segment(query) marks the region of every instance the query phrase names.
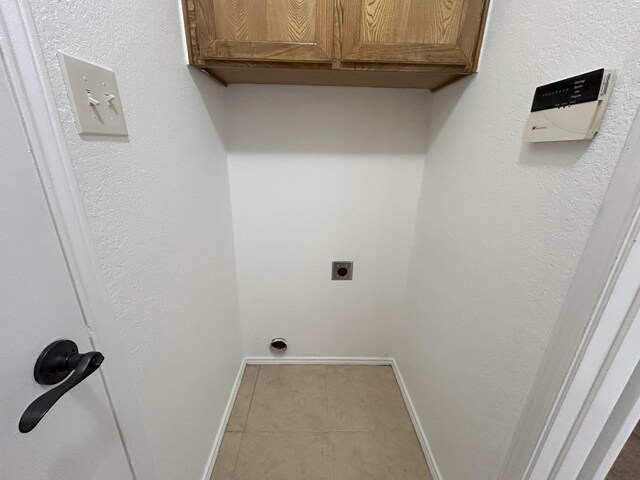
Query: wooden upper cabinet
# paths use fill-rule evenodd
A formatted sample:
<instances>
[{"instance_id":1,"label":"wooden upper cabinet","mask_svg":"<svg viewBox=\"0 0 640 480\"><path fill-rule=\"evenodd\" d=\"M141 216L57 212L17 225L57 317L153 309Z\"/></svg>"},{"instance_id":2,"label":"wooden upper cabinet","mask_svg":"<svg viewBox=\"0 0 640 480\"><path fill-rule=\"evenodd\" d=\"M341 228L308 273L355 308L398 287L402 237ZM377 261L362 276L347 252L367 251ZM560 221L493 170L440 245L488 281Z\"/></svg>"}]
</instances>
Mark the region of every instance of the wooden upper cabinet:
<instances>
[{"instance_id":1,"label":"wooden upper cabinet","mask_svg":"<svg viewBox=\"0 0 640 480\"><path fill-rule=\"evenodd\" d=\"M331 62L333 58L333 0L194 0L199 54L202 59L268 61L325 62Z\"/></svg>"},{"instance_id":2,"label":"wooden upper cabinet","mask_svg":"<svg viewBox=\"0 0 640 480\"><path fill-rule=\"evenodd\" d=\"M183 0L190 63L201 68L223 83L267 83L401 87L438 89L476 71L478 56L489 0Z\"/></svg>"},{"instance_id":3,"label":"wooden upper cabinet","mask_svg":"<svg viewBox=\"0 0 640 480\"><path fill-rule=\"evenodd\" d=\"M483 20L484 0L342 0L342 49L341 60L349 62L404 63L439 65L462 65L473 68Z\"/></svg>"}]
</instances>

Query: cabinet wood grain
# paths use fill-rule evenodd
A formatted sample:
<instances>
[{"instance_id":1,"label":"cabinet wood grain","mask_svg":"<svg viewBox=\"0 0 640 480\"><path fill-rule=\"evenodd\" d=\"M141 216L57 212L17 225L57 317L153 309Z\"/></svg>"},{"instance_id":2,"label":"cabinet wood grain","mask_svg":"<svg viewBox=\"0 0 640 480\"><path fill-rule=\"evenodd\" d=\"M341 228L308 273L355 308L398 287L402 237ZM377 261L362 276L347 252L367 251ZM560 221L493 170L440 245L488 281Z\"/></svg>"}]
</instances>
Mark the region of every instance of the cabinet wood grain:
<instances>
[{"instance_id":1,"label":"cabinet wood grain","mask_svg":"<svg viewBox=\"0 0 640 480\"><path fill-rule=\"evenodd\" d=\"M342 30L342 60L347 61L461 65L473 68L475 46L479 37L479 28L482 21L482 0L343 0L344 12Z\"/></svg>"},{"instance_id":2,"label":"cabinet wood grain","mask_svg":"<svg viewBox=\"0 0 640 480\"><path fill-rule=\"evenodd\" d=\"M204 59L221 59L318 62L331 62L333 57L333 5L331 0L195 0L197 39L200 57Z\"/></svg>"},{"instance_id":3,"label":"cabinet wood grain","mask_svg":"<svg viewBox=\"0 0 640 480\"><path fill-rule=\"evenodd\" d=\"M186 32L191 64L199 67L223 83L276 83L427 88L436 90L476 71L488 4L488 0L183 0Z\"/></svg>"}]
</instances>

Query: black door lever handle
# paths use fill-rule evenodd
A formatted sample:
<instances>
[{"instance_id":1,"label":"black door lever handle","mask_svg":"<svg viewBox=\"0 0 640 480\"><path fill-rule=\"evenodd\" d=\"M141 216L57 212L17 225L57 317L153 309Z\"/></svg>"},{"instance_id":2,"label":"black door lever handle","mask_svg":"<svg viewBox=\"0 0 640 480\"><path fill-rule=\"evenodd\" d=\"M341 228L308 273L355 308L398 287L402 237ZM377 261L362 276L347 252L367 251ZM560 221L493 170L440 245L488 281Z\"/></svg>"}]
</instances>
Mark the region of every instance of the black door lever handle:
<instances>
[{"instance_id":1,"label":"black door lever handle","mask_svg":"<svg viewBox=\"0 0 640 480\"><path fill-rule=\"evenodd\" d=\"M61 397L98 369L104 360L104 356L99 352L92 351L82 354L78 353L77 345L69 340L59 340L46 347L37 360L34 370L34 376L37 382L43 385L49 385L58 383L71 375L64 383L46 392L31 403L24 412L19 423L19 432L27 433L34 429L44 416Z\"/></svg>"}]
</instances>

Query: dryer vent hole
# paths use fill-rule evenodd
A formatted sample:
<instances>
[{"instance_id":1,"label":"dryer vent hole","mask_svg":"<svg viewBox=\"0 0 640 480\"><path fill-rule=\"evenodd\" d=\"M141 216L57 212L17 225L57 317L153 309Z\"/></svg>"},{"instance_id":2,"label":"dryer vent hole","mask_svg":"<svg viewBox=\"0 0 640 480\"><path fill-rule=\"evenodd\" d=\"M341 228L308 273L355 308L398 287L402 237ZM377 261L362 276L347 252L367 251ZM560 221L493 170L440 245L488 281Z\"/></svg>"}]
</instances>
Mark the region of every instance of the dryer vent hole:
<instances>
[{"instance_id":1,"label":"dryer vent hole","mask_svg":"<svg viewBox=\"0 0 640 480\"><path fill-rule=\"evenodd\" d=\"M280 352L282 352L286 350L288 345L286 340L282 338L276 338L272 340L270 345L273 350Z\"/></svg>"}]
</instances>

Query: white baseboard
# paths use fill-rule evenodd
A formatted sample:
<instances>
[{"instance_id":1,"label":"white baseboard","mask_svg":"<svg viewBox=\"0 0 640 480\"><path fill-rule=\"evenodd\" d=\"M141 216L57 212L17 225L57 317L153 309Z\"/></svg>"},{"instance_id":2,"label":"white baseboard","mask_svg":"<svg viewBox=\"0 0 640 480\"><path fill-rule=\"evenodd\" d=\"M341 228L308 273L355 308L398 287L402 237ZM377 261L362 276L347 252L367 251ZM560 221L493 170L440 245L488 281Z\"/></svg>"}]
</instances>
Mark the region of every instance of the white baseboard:
<instances>
[{"instance_id":1,"label":"white baseboard","mask_svg":"<svg viewBox=\"0 0 640 480\"><path fill-rule=\"evenodd\" d=\"M442 480L442 476L422 426L407 389L404 381L394 357L392 360L391 366L392 366L397 381L415 430L419 441L428 464L429 469L434 480Z\"/></svg>"},{"instance_id":2,"label":"white baseboard","mask_svg":"<svg viewBox=\"0 0 640 480\"><path fill-rule=\"evenodd\" d=\"M394 359L383 357L315 357L311 356L301 357L281 357L245 357L245 364L315 364L338 365L359 365L392 365Z\"/></svg>"},{"instance_id":3,"label":"white baseboard","mask_svg":"<svg viewBox=\"0 0 640 480\"><path fill-rule=\"evenodd\" d=\"M244 358L241 363L228 400L224 411L222 420L214 439L212 447L203 475L202 480L209 480L212 474L215 463L231 413L241 382L247 362Z\"/></svg>"},{"instance_id":4,"label":"white baseboard","mask_svg":"<svg viewBox=\"0 0 640 480\"><path fill-rule=\"evenodd\" d=\"M245 357L242 362L225 409L222 421L215 438L202 480L209 480L212 473L219 450L246 365L257 364L314 364L337 365L388 365L392 367L395 376L415 430L432 475L433 480L443 480L423 429L418 417L395 359L390 357Z\"/></svg>"}]
</instances>

